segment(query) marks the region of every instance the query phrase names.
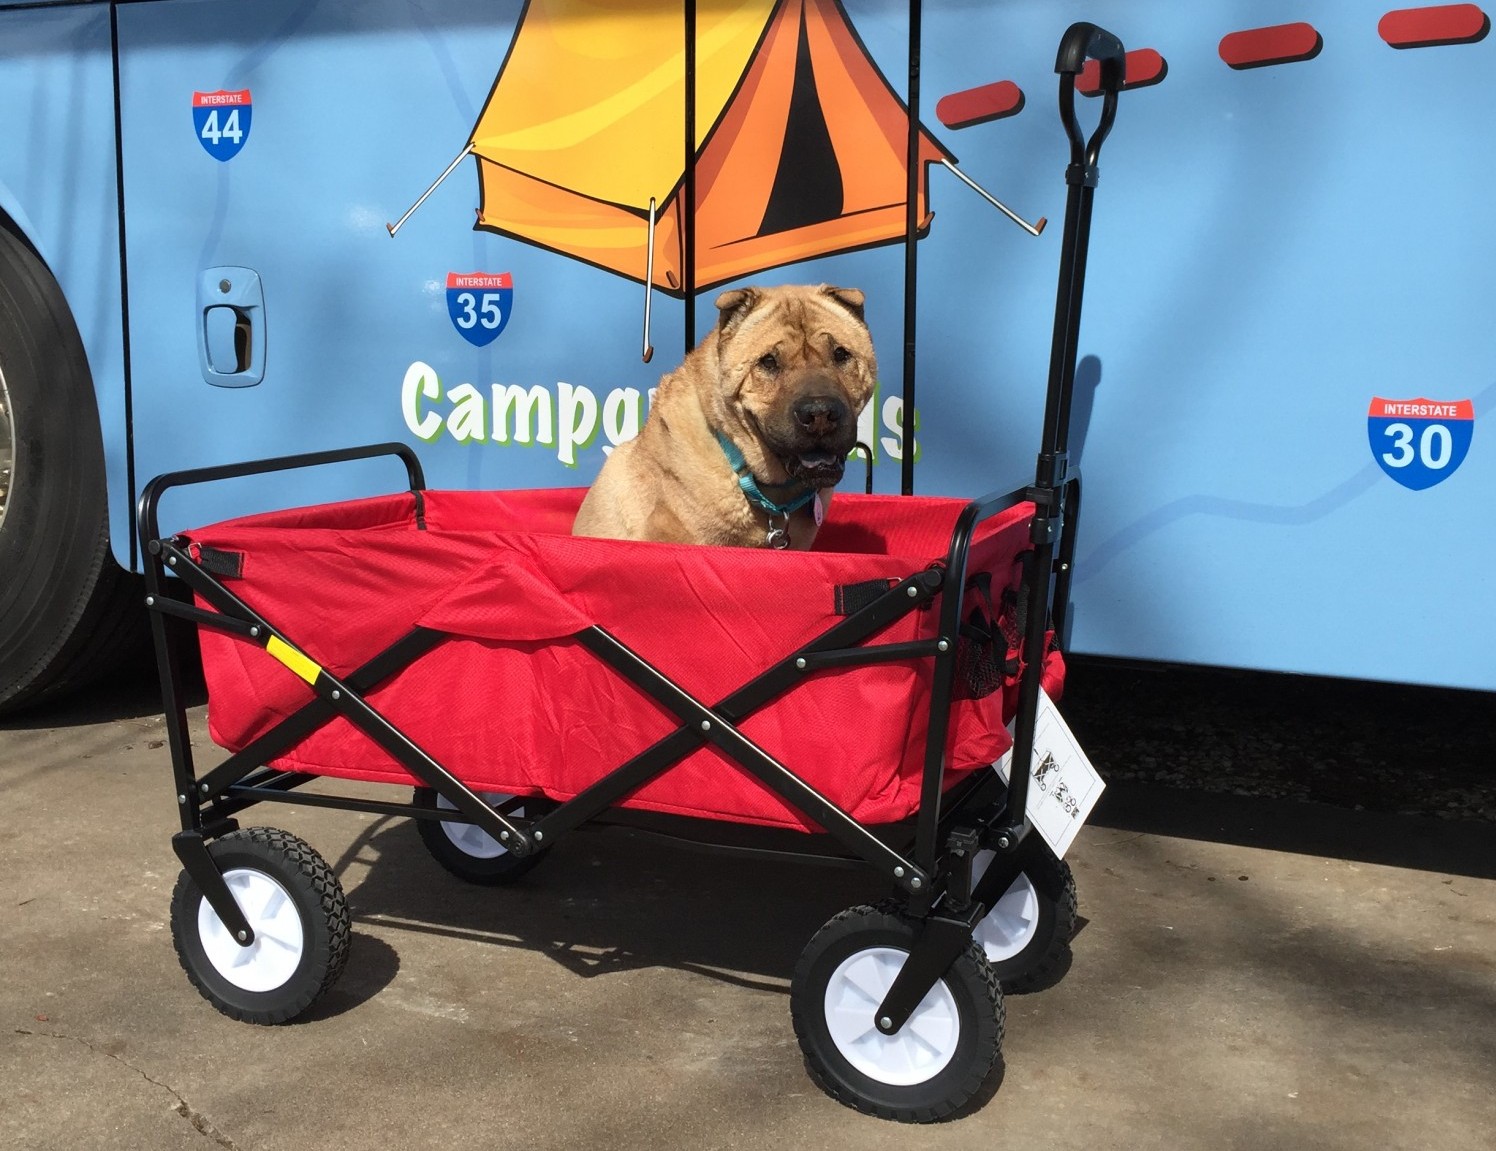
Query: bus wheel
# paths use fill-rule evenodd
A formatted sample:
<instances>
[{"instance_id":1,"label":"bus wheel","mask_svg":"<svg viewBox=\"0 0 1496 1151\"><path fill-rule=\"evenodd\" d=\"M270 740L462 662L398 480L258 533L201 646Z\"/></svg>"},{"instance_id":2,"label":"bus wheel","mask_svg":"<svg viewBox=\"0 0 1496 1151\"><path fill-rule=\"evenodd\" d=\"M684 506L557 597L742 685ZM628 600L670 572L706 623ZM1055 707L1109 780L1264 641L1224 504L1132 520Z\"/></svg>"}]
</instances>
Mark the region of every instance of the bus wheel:
<instances>
[{"instance_id":1,"label":"bus wheel","mask_svg":"<svg viewBox=\"0 0 1496 1151\"><path fill-rule=\"evenodd\" d=\"M109 545L103 451L96 401L82 343L59 286L36 255L15 235L0 225L0 573L0 715L79 686L118 665L125 656L143 650L147 623L140 578L118 569Z\"/></svg>"}]
</instances>

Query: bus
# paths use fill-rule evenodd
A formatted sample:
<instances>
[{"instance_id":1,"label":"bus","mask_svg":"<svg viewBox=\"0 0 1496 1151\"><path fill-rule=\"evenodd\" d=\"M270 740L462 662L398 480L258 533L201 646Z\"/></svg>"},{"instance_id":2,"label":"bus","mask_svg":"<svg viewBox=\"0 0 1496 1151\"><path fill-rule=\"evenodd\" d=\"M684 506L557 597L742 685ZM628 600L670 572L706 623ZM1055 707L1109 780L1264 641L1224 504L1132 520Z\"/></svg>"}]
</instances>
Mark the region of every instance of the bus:
<instances>
[{"instance_id":1,"label":"bus","mask_svg":"<svg viewBox=\"0 0 1496 1151\"><path fill-rule=\"evenodd\" d=\"M0 708L20 708L85 680L121 649L142 618L133 508L146 482L170 470L399 439L416 448L433 487L504 488L583 485L647 414L651 388L713 324L718 293L748 283L825 282L864 290L881 373L859 435L875 489L973 497L1031 476L1046 381L1058 232L1038 225L1062 206L1067 145L1054 110L1054 48L1072 20L1096 20L1125 41L1128 71L1094 216L1071 452L1084 486L1067 647L1085 655L1495 690L1496 454L1479 431L1493 400L1496 220L1487 203L1496 157L1483 145L1496 96L1476 79L1496 66L1488 13L1476 3L1389 8L1389 0L1273 0L1253 6L1105 0L493 0L0 0ZM388 478L353 468L174 491L162 526L186 528L249 510L365 495Z\"/></svg>"}]
</instances>

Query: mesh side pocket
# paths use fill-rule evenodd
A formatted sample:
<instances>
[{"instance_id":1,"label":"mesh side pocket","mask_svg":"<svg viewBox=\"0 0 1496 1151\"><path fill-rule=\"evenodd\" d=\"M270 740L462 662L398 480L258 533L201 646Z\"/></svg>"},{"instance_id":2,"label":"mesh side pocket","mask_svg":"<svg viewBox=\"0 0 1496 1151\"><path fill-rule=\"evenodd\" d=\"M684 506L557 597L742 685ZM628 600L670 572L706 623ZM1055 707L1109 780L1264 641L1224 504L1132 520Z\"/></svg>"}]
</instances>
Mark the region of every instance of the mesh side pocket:
<instances>
[{"instance_id":1,"label":"mesh side pocket","mask_svg":"<svg viewBox=\"0 0 1496 1151\"><path fill-rule=\"evenodd\" d=\"M998 613L994 610L991 594L991 574L982 572L967 580L966 595L969 601L974 601L961 626L957 644L954 694L957 699L981 699L995 691L1003 685L1007 671L1008 641L1000 626Z\"/></svg>"}]
</instances>

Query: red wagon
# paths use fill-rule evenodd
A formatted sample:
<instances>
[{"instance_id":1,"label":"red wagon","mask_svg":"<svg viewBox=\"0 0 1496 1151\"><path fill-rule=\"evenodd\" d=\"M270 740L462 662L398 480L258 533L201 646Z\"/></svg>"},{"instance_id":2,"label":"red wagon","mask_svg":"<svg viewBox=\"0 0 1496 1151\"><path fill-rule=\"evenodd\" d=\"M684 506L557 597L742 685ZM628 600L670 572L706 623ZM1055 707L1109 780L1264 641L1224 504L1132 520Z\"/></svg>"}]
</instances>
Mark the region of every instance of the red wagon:
<instances>
[{"instance_id":1,"label":"red wagon","mask_svg":"<svg viewBox=\"0 0 1496 1151\"><path fill-rule=\"evenodd\" d=\"M842 494L810 553L580 539L569 534L582 491L429 492L415 454L394 443L170 474L146 486L139 518L182 828L172 843L185 868L173 899L173 938L190 979L219 1010L247 1022L278 1023L300 1014L336 979L348 955L349 915L339 881L311 845L272 827L239 828L238 814L263 801L289 802L413 817L427 847L451 873L481 884L514 880L583 823L621 823L755 852L870 865L888 880L897 899L840 913L809 942L791 980L794 1025L812 1075L835 1098L885 1117L926 1121L958 1112L980 1089L1000 1055L1004 990L1041 982L1067 950L1075 913L1074 880L1026 820L1028 772L1015 772L1011 790L992 765L1012 746L1015 763L1030 763L1040 688L1058 695L1064 667L1051 639L1063 627L1079 488L1065 458L1084 260L1098 153L1113 118L1124 53L1111 35L1084 23L1067 32L1057 66L1072 165L1044 440L1034 485L974 501ZM171 487L383 456L403 462L407 487L394 495L255 515L165 537L158 530L159 500ZM210 698L210 736L230 754L206 771L193 763L172 626L197 628ZM1102 121L1088 143L1074 121L1074 80L1087 56L1103 61ZM409 797L376 801L337 787L340 779L396 784ZM192 590L191 605L168 593L168 571Z\"/></svg>"}]
</instances>

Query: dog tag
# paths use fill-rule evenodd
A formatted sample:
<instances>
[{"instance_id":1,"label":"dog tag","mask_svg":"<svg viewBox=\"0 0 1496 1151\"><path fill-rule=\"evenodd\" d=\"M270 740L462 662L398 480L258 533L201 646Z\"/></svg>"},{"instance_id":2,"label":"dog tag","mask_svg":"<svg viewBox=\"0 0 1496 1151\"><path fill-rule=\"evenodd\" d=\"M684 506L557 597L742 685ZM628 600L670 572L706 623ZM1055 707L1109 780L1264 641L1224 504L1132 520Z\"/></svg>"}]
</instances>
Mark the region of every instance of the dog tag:
<instances>
[{"instance_id":1,"label":"dog tag","mask_svg":"<svg viewBox=\"0 0 1496 1151\"><path fill-rule=\"evenodd\" d=\"M821 526L824 520L825 511L823 502L819 490L815 494L813 502L813 516L814 522L817 527Z\"/></svg>"},{"instance_id":2,"label":"dog tag","mask_svg":"<svg viewBox=\"0 0 1496 1151\"><path fill-rule=\"evenodd\" d=\"M767 534L766 543L769 547L780 550L790 547L790 539L785 529L771 526Z\"/></svg>"}]
</instances>

